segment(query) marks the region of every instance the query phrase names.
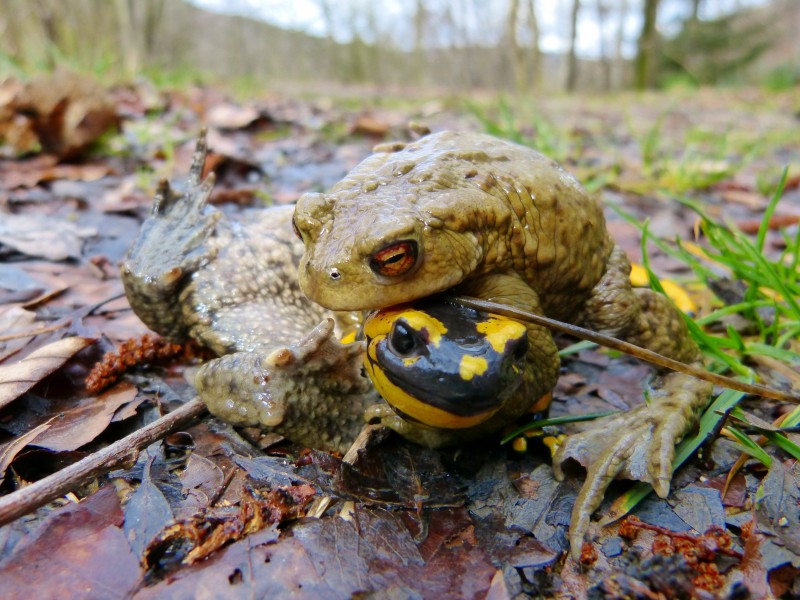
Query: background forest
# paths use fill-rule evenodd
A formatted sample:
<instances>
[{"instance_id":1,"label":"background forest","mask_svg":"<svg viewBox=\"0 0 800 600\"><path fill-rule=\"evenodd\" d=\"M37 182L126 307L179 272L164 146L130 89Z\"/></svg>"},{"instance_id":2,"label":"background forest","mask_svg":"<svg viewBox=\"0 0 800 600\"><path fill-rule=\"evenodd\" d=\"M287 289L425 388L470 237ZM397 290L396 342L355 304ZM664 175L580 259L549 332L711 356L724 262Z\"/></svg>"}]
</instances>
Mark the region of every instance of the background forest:
<instances>
[{"instance_id":1,"label":"background forest","mask_svg":"<svg viewBox=\"0 0 800 600\"><path fill-rule=\"evenodd\" d=\"M329 84L365 84L408 91L423 88L452 92L475 89L549 93L555 90L606 90L674 86L754 83L786 88L800 80L800 4L795 0L539 0L318 0L294 1L214 0L0 0L0 74L16 74L66 65L118 78L145 73L154 78L173 77L244 82L257 86L294 84L318 89Z\"/></svg>"}]
</instances>

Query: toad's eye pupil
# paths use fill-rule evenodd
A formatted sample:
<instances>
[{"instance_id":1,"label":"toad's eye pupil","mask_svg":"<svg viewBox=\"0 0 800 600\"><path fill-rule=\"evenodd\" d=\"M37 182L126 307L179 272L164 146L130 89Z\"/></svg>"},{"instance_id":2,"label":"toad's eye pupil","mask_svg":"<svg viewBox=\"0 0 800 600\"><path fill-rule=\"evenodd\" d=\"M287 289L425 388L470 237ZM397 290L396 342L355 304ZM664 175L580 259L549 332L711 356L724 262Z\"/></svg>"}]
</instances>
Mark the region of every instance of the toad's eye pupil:
<instances>
[{"instance_id":1,"label":"toad's eye pupil","mask_svg":"<svg viewBox=\"0 0 800 600\"><path fill-rule=\"evenodd\" d=\"M408 356L415 348L417 344L417 339L412 330L407 324L402 321L398 321L394 325L389 339L389 343L392 351L396 354L402 356Z\"/></svg>"},{"instance_id":2,"label":"toad's eye pupil","mask_svg":"<svg viewBox=\"0 0 800 600\"><path fill-rule=\"evenodd\" d=\"M418 256L418 247L416 242L412 240L403 241L392 243L377 251L371 256L369 261L370 267L375 273L385 276L398 276L406 273L414 267L417 262Z\"/></svg>"}]
</instances>

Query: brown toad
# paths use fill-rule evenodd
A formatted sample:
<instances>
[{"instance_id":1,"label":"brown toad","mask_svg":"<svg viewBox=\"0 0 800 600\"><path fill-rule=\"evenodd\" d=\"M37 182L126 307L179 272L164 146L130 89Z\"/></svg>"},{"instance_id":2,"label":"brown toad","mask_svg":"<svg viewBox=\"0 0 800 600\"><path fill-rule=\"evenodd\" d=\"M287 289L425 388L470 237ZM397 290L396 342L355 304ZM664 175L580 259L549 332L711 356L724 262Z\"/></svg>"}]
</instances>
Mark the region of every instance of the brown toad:
<instances>
[{"instance_id":1,"label":"brown toad","mask_svg":"<svg viewBox=\"0 0 800 600\"><path fill-rule=\"evenodd\" d=\"M299 266L300 285L310 299L332 310L359 310L391 306L447 290L510 305L583 326L640 345L685 363L699 362L701 357L679 313L666 298L646 289L631 289L629 260L608 235L601 206L568 173L551 160L530 149L486 135L442 131L413 143L387 146L358 165L326 194L305 194L297 203L293 223L306 248ZM553 459L556 475L563 479L562 464L571 457L584 461L589 472L574 509L571 530L572 552L578 552L592 512L598 507L609 484L618 475L651 483L661 498L669 493L675 444L691 429L713 386L682 374L667 373L654 384L650 403L596 423L588 431L569 437ZM525 385L493 416L481 424L461 430L431 429L385 411L382 421L406 437L433 447L488 433L517 418L556 384L560 362L550 331L530 324Z\"/></svg>"}]
</instances>

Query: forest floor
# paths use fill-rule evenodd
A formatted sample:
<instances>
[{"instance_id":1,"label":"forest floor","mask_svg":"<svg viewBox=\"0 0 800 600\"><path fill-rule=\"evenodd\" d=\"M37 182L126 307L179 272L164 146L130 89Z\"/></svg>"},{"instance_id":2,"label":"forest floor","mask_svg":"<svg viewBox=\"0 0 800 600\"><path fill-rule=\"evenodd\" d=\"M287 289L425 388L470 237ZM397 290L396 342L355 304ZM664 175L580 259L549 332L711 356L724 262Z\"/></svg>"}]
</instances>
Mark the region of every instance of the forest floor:
<instances>
[{"instance_id":1,"label":"forest floor","mask_svg":"<svg viewBox=\"0 0 800 600\"><path fill-rule=\"evenodd\" d=\"M0 91L0 249L0 513L31 484L154 422L195 396L183 373L196 359L179 358L133 369L102 391L89 392L83 381L104 354L148 333L125 299L118 269L149 211L160 178L185 179L198 133L208 127L209 167L218 177L210 202L234 218L248 208L293 202L304 192L328 189L383 141L412 138L411 121L431 128L485 131L531 145L560 162L604 201L610 232L634 262L643 262L640 224L648 220L649 237L688 240L709 248L698 228L701 217L680 200L697 200L709 220L757 239L764 257L793 271L790 284L797 286L800 207L800 106L794 93L708 89L607 97L563 97L524 102L390 101L377 96L350 102L268 96L238 102L216 88L159 91L143 83L106 89L80 78L62 75L29 86L7 81ZM631 511L640 521L595 522L581 562L568 557L569 515L584 474L579 468L562 483L553 478L547 450L532 442L524 453L494 440L443 451L426 450L392 437L367 451L353 467L339 457L251 431L239 431L205 414L66 494L0 526L0 580L4 598L388 597L401 598L621 597L664 598L754 597L800 595L800 471L797 427L782 432L789 444L764 446L764 457L744 442L721 437L677 471L668 500L649 495ZM624 409L640 404L651 368L631 358L592 347L564 357L551 417ZM747 354L742 363L766 385L798 393L798 323L754 328L745 315L721 327L728 340L782 342L767 358ZM707 261L704 280L665 246L650 241L647 259L658 278L678 281L698 318L734 302L709 280L737 280L719 261ZM750 439L775 436L770 424L796 407L746 396L739 407L761 428L741 426ZM334 500L320 518L305 517L306 502L324 495ZM596 514L602 517L631 485L620 481ZM783 194L773 213L770 201L788 166ZM744 444L756 458L739 461Z\"/></svg>"}]
</instances>

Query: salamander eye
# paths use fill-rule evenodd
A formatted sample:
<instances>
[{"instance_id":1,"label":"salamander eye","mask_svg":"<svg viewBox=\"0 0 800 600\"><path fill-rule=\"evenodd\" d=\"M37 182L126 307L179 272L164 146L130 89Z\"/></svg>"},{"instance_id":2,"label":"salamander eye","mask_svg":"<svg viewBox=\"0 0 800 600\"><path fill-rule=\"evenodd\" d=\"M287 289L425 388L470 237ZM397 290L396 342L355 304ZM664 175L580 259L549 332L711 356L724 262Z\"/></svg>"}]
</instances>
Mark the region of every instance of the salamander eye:
<instances>
[{"instance_id":1,"label":"salamander eye","mask_svg":"<svg viewBox=\"0 0 800 600\"><path fill-rule=\"evenodd\" d=\"M377 251L370 257L369 264L372 271L378 274L391 277L401 275L407 272L416 264L418 256L418 247L416 242L412 240L407 240L393 243Z\"/></svg>"},{"instance_id":2,"label":"salamander eye","mask_svg":"<svg viewBox=\"0 0 800 600\"><path fill-rule=\"evenodd\" d=\"M402 357L407 357L419 354L419 350L424 346L424 340L422 340L415 330L410 327L406 322L401 319L394 323L392 330L388 339L389 349L395 354Z\"/></svg>"},{"instance_id":3,"label":"salamander eye","mask_svg":"<svg viewBox=\"0 0 800 600\"><path fill-rule=\"evenodd\" d=\"M293 216L291 223L294 234L302 241L303 239L294 217Z\"/></svg>"}]
</instances>

